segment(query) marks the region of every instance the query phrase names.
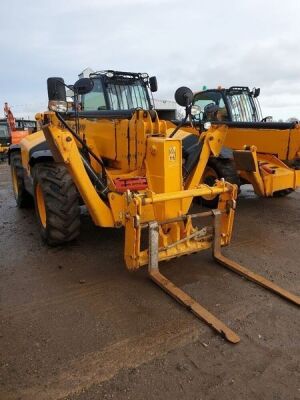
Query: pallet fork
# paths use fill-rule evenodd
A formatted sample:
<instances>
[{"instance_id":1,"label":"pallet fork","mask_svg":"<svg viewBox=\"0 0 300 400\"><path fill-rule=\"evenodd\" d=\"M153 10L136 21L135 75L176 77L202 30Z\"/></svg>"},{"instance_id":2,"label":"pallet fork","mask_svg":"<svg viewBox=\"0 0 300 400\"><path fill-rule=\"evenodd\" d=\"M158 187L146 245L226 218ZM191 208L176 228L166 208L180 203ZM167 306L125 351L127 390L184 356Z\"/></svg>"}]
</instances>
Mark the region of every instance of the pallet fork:
<instances>
[{"instance_id":1,"label":"pallet fork","mask_svg":"<svg viewBox=\"0 0 300 400\"><path fill-rule=\"evenodd\" d=\"M218 332L230 342L235 344L240 341L240 337L222 322L181 289L176 286L159 271L158 255L159 253L159 225L167 224L168 220L163 223L155 222L149 222L149 257L148 272L151 279L167 293L173 297L177 301L188 308L194 315L205 322L211 327ZM212 211L193 215L190 217L203 217L212 216L214 220L214 231L212 249L213 258L221 265L242 276L249 280L258 284L299 306L300 304L300 297L289 292L263 277L251 271L222 255L221 248L221 234L220 229L222 212L219 210L213 210Z\"/></svg>"}]
</instances>

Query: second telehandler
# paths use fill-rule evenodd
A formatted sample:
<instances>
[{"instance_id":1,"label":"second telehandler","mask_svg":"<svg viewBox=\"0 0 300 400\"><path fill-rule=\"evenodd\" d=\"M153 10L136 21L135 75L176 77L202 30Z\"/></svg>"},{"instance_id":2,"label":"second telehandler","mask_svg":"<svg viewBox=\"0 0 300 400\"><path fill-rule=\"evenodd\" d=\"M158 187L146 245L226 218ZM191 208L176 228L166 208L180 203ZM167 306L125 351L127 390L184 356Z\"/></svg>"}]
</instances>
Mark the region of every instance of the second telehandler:
<instances>
[{"instance_id":1,"label":"second telehandler","mask_svg":"<svg viewBox=\"0 0 300 400\"><path fill-rule=\"evenodd\" d=\"M276 197L285 196L291 193L300 186L300 124L296 122L273 122L271 117L263 117L258 99L260 88L251 90L247 87L241 86L227 88L207 89L194 94L193 104L199 106L201 111L194 119L194 127L201 132L208 128L215 129L222 125L228 127L224 146L218 157L213 157L209 160L208 165L203 177L204 181L211 186L216 179L223 177L227 180L240 186L244 184L252 184L256 194L261 197ZM213 207L217 204L217 198L204 199L204 204ZM194 131L187 127L190 132Z\"/></svg>"}]
</instances>

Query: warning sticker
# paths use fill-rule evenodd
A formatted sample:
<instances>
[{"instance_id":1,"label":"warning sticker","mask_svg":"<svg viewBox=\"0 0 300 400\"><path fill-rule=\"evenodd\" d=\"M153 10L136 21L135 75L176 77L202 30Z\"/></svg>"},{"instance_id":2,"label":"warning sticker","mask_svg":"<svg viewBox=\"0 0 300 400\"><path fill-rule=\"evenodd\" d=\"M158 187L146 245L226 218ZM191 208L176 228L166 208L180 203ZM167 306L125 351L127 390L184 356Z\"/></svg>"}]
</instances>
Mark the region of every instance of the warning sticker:
<instances>
[{"instance_id":1,"label":"warning sticker","mask_svg":"<svg viewBox=\"0 0 300 400\"><path fill-rule=\"evenodd\" d=\"M173 146L169 148L169 161L176 161L176 148L177 147Z\"/></svg>"}]
</instances>

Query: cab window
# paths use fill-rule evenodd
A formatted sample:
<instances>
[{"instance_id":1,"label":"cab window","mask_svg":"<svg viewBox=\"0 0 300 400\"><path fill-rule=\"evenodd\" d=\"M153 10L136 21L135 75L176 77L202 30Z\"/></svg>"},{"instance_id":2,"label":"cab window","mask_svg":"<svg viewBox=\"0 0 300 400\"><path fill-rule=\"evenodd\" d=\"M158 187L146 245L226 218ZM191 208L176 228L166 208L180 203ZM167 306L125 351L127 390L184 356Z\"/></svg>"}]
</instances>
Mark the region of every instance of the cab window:
<instances>
[{"instance_id":1,"label":"cab window","mask_svg":"<svg viewBox=\"0 0 300 400\"><path fill-rule=\"evenodd\" d=\"M7 125L1 124L0 127L0 138L8 138L9 136L9 134Z\"/></svg>"},{"instance_id":2,"label":"cab window","mask_svg":"<svg viewBox=\"0 0 300 400\"><path fill-rule=\"evenodd\" d=\"M145 86L142 82L138 81L128 83L124 82L115 82L111 81L113 82L107 84L107 91L110 104L112 110L127 110L141 108L145 110L151 109L147 95L147 90Z\"/></svg>"},{"instance_id":3,"label":"cab window","mask_svg":"<svg viewBox=\"0 0 300 400\"><path fill-rule=\"evenodd\" d=\"M102 83L100 79L95 79L94 81L94 85L93 90L89 93L83 96L82 97L82 109L86 111L106 110L107 109L107 105L105 99Z\"/></svg>"},{"instance_id":4,"label":"cab window","mask_svg":"<svg viewBox=\"0 0 300 400\"><path fill-rule=\"evenodd\" d=\"M223 121L228 120L228 115L226 107L221 93L216 91L208 92L210 91L206 92L199 93L195 95L193 104L200 106L201 110L201 118L205 120L218 120ZM218 106L219 107L218 112L214 115L206 115L204 112L205 107L209 104L214 104Z\"/></svg>"}]
</instances>

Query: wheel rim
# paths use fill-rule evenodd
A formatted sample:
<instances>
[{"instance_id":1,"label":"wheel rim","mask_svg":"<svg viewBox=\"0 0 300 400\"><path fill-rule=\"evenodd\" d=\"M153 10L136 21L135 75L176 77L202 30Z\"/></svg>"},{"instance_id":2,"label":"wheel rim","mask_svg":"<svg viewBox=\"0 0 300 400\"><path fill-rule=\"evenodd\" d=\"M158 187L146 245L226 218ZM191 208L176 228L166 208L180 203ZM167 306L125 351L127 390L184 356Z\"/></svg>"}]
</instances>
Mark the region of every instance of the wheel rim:
<instances>
[{"instance_id":1,"label":"wheel rim","mask_svg":"<svg viewBox=\"0 0 300 400\"><path fill-rule=\"evenodd\" d=\"M12 170L12 178L13 190L15 197L16 198L17 198L19 193L18 182L17 172L15 167L13 167Z\"/></svg>"},{"instance_id":2,"label":"wheel rim","mask_svg":"<svg viewBox=\"0 0 300 400\"><path fill-rule=\"evenodd\" d=\"M37 184L36 187L36 191L35 189L37 207L38 215L41 223L44 228L46 228L46 209L44 197L40 184Z\"/></svg>"},{"instance_id":3,"label":"wheel rim","mask_svg":"<svg viewBox=\"0 0 300 400\"><path fill-rule=\"evenodd\" d=\"M209 186L213 186L215 182L216 179L218 179L218 176L216 172L213 168L209 167L206 167L205 171L202 178L202 183L203 183ZM210 195L204 195L206 196L202 196L205 200L210 201L214 200L217 196L217 195L212 196Z\"/></svg>"}]
</instances>

